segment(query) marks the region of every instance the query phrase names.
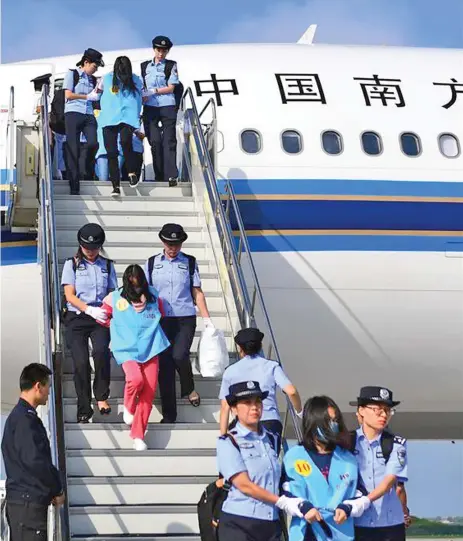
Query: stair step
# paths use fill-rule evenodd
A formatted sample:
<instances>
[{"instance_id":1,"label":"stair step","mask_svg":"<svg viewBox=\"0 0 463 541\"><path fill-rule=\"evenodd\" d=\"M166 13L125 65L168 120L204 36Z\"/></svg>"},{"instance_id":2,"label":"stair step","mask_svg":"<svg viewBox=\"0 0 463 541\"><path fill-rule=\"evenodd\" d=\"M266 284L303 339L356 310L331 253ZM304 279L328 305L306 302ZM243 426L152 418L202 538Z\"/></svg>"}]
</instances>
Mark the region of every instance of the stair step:
<instances>
[{"instance_id":1,"label":"stair step","mask_svg":"<svg viewBox=\"0 0 463 541\"><path fill-rule=\"evenodd\" d=\"M73 363L70 351L66 349L62 370L64 374L73 374ZM112 375L118 375L123 376L123 372L121 366L117 364L113 356L111 356L111 371ZM196 351L190 354L190 360L193 364L193 366L196 366L198 356ZM237 356L235 352L230 352L229 358L231 363L237 359ZM93 366L93 359L94 358L90 357L91 363Z\"/></svg>"},{"instance_id":2,"label":"stair step","mask_svg":"<svg viewBox=\"0 0 463 541\"><path fill-rule=\"evenodd\" d=\"M212 399L202 398L200 407L193 407L187 399L181 399L177 401L178 422L183 423L215 423L219 421L220 409L220 402L218 398ZM101 415L98 410L96 404L94 404L94 415L91 420L93 424L97 423L101 426L106 426L107 423L119 423L123 421L123 398L112 398L108 400L112 410L109 415ZM64 419L66 423L76 423L77 409L77 398L64 398ZM159 423L162 418L161 405L160 399L156 399L149 418L149 423ZM94 448L106 448L106 446L101 447L100 442L96 439ZM85 439L79 438L80 443L84 449L86 443ZM71 445L73 449L78 448L78 444L76 443ZM179 441L177 446L182 446Z\"/></svg>"},{"instance_id":3,"label":"stair step","mask_svg":"<svg viewBox=\"0 0 463 541\"><path fill-rule=\"evenodd\" d=\"M81 195L77 196L63 195L54 195L54 205L57 210L69 210L74 212L86 209L96 211L100 210L104 211L113 210L118 210L122 215L126 211L157 211L170 209L173 217L176 211L195 211L195 202L193 197L159 197L127 196L123 195L119 198L115 198L108 196L93 196Z\"/></svg>"},{"instance_id":4,"label":"stair step","mask_svg":"<svg viewBox=\"0 0 463 541\"><path fill-rule=\"evenodd\" d=\"M70 507L70 524L72 535L104 535L106 540L108 535L136 535L141 534L158 535L169 534L169 540L171 535L199 534L199 529L196 505L161 505L157 506L149 505L142 506L94 506Z\"/></svg>"},{"instance_id":5,"label":"stair step","mask_svg":"<svg viewBox=\"0 0 463 541\"><path fill-rule=\"evenodd\" d=\"M91 506L96 504L105 506L114 505L142 505L197 504L206 486L218 478L215 476L196 476L192 477L122 477L118 478L106 477L92 477L68 478L68 498L71 506Z\"/></svg>"},{"instance_id":6,"label":"stair step","mask_svg":"<svg viewBox=\"0 0 463 541\"><path fill-rule=\"evenodd\" d=\"M71 539L74 539L80 541L201 541L201 537L197 535L185 534L180 536L167 534L167 536L148 536L142 535L132 536L123 534L121 535L105 535L99 536L73 535Z\"/></svg>"},{"instance_id":7,"label":"stair step","mask_svg":"<svg viewBox=\"0 0 463 541\"><path fill-rule=\"evenodd\" d=\"M142 243L151 243L159 240L158 235L160 228L156 226L145 226L120 225L116 226L106 226L105 230L106 242L113 243L131 243L134 241ZM75 244L76 240L76 227L72 225L67 224L57 226L57 241L59 245L70 242ZM194 226L187 229L188 236L188 240L192 242L201 242L205 239L202 227Z\"/></svg>"},{"instance_id":8,"label":"stair step","mask_svg":"<svg viewBox=\"0 0 463 541\"><path fill-rule=\"evenodd\" d=\"M155 242L105 242L104 248L108 257L117 261L119 259L130 259L135 260L140 264L144 264L149 257L162 251L163 247L161 241ZM198 259L207 259L207 244L203 242L192 243L188 242L185 246L186 253L194 256ZM57 250L59 259L65 259L75 255L76 249L77 239L71 241L63 242L59 242Z\"/></svg>"},{"instance_id":9,"label":"stair step","mask_svg":"<svg viewBox=\"0 0 463 541\"><path fill-rule=\"evenodd\" d=\"M67 475L76 477L103 476L119 477L126 476L195 476L201 471L201 475L212 476L217 475L216 456L216 449L199 449L153 450L149 449L141 452L133 450L118 449L106 450L93 450L70 450L66 452Z\"/></svg>"},{"instance_id":10,"label":"stair step","mask_svg":"<svg viewBox=\"0 0 463 541\"><path fill-rule=\"evenodd\" d=\"M129 211L124 208L124 212L117 210L97 210L83 209L77 210L67 209L65 210L55 210L55 218L57 226L66 225L74 227L76 232L83 225L87 223L98 223L104 228L114 226L128 225L129 226L154 227L160 230L164 224L173 221L181 224L187 231L191 227L199 226L201 221L199 213L195 211L188 211L183 210L173 211L160 210L156 211Z\"/></svg>"},{"instance_id":11,"label":"stair step","mask_svg":"<svg viewBox=\"0 0 463 541\"><path fill-rule=\"evenodd\" d=\"M127 182L121 182L121 187L122 197L127 196L131 197L138 196L163 197L174 198L191 197L192 193L192 188L191 183L179 183L177 187L169 187L168 183L158 182L140 182L136 188L131 188ZM108 181L80 181L80 194L83 196L110 196L112 189L112 184ZM55 195L60 195L69 196L69 181L58 181L54 180L53 185Z\"/></svg>"},{"instance_id":12,"label":"stair step","mask_svg":"<svg viewBox=\"0 0 463 541\"><path fill-rule=\"evenodd\" d=\"M203 378L198 376L194 378L195 380L195 388L202 398L207 399L207 398L216 399L219 394L221 382L221 379L217 378ZM118 369L121 371L111 373L110 393L112 398L122 398L124 393L125 379L120 368ZM63 384L63 396L67 398L72 398L76 396L72 374L64 374L62 378ZM177 396L180 396L180 387L178 382L176 388ZM93 383L93 376L92 378L92 385Z\"/></svg>"}]
</instances>

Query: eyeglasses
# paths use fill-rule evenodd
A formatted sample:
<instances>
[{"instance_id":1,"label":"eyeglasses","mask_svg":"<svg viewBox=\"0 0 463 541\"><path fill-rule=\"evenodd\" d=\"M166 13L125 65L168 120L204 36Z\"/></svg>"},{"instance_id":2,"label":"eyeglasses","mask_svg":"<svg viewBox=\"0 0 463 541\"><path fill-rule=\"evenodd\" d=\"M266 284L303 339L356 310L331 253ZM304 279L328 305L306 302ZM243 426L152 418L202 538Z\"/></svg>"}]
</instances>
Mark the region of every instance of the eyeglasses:
<instances>
[{"instance_id":1,"label":"eyeglasses","mask_svg":"<svg viewBox=\"0 0 463 541\"><path fill-rule=\"evenodd\" d=\"M379 417L380 415L385 414L387 417L392 416L395 414L395 409L387 407L385 407L366 405L368 406L363 406L366 408L372 410L375 414L375 415Z\"/></svg>"}]
</instances>

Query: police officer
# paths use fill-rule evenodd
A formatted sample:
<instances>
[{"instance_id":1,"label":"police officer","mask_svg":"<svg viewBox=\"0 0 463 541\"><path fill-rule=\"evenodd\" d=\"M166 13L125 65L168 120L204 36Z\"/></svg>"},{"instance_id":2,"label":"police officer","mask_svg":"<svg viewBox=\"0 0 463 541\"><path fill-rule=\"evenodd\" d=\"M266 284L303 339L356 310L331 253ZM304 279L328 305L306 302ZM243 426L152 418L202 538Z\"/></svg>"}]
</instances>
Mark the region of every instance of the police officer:
<instances>
[{"instance_id":1,"label":"police officer","mask_svg":"<svg viewBox=\"0 0 463 541\"><path fill-rule=\"evenodd\" d=\"M145 96L143 116L146 134L152 150L153 167L156 181L163 181L168 179L170 186L176 186L178 173L176 162L176 151L177 147L176 130L177 109L174 92L175 86L179 84L177 63L165 60L173 44L167 36L156 36L152 41L154 60L142 63L142 75L145 87Z\"/></svg>"},{"instance_id":2,"label":"police officer","mask_svg":"<svg viewBox=\"0 0 463 541\"><path fill-rule=\"evenodd\" d=\"M99 51L89 48L84 53L81 60L77 64L77 83L75 84L75 70L69 70L65 77L63 85L65 92L65 120L67 163L71 195L78 195L80 189L79 180L79 164L80 134L84 133L87 143L86 174L88 178L94 178L95 156L98 148L97 135L97 125L93 110L92 101L98 101L99 97L95 90L96 82L94 74L99 67L104 67L102 55Z\"/></svg>"},{"instance_id":3,"label":"police officer","mask_svg":"<svg viewBox=\"0 0 463 541\"><path fill-rule=\"evenodd\" d=\"M10 529L11 541L47 541L47 511L50 504L61 505L65 502L60 474L52 462L49 438L36 410L39 405L46 405L49 393L51 372L45 365L34 363L24 367L20 377L20 399L6 420L1 447L6 471L6 503L7 517Z\"/></svg>"},{"instance_id":4,"label":"police officer","mask_svg":"<svg viewBox=\"0 0 463 541\"><path fill-rule=\"evenodd\" d=\"M159 234L164 247L163 252L149 258L145 263L144 270L149 284L155 287L162 302L164 315L161 321L161 326L172 346L160 354L159 381L163 416L162 423L175 423L177 415L175 388L175 370L179 373L182 397L188 397L189 402L195 407L200 406L200 397L194 388L194 382L190 358L190 351L196 328L196 305L203 320L205 327L212 326L204 294L202 290L198 267L195 258L181 251L183 243L188 237L182 226L178 224L168 223L163 226Z\"/></svg>"},{"instance_id":5,"label":"police officer","mask_svg":"<svg viewBox=\"0 0 463 541\"><path fill-rule=\"evenodd\" d=\"M385 428L394 413L394 409L400 402L393 400L393 393L389 389L375 386L361 387L357 400L349 404L357 407L357 417L361 425L357 430L356 443L354 453L357 459L361 481L371 503L363 515L355 520L355 540L360 541L405 541L404 511L397 490L397 484L407 482L407 455L406 440L402 437L385 432ZM393 443L390 455L387 460L383 454L382 439L392 435Z\"/></svg>"},{"instance_id":6,"label":"police officer","mask_svg":"<svg viewBox=\"0 0 463 541\"><path fill-rule=\"evenodd\" d=\"M281 469L276 450L277 440L275 435L263 428L260 422L263 409L262 401L268 396L268 391L262 391L257 381L241 381L230 386L226 399L238 421L235 428L230 433L220 436L217 443L217 462L219 471L231 486L220 515L218 536L221 541L280 541L281 531L278 508L294 516L303 517L298 505L305 501L300 498L290 498L286 496L279 497Z\"/></svg>"},{"instance_id":7,"label":"police officer","mask_svg":"<svg viewBox=\"0 0 463 541\"><path fill-rule=\"evenodd\" d=\"M242 374L246 373L250 379L259 381L261 388L267 392L267 397L264 401L264 407L262 421L263 426L281 437L283 427L281 421L276 398L276 388L279 387L289 398L295 409L298 416L302 419L302 405L298 391L288 378L279 364L275 361L269 360L261 356L264 335L258 328L246 328L240 330L235 337L240 359L239 361L229 366L224 372L219 395L221 401L220 428L221 434L226 434L228 427L230 408L227 402L226 397L229 386L242 380Z\"/></svg>"},{"instance_id":8,"label":"police officer","mask_svg":"<svg viewBox=\"0 0 463 541\"><path fill-rule=\"evenodd\" d=\"M92 342L95 370L93 390L101 415L108 414L112 411L108 404L110 375L109 329L104 326L108 316L101 306L106 295L117 288L117 278L115 268L112 261L99 255L105 240L105 234L100 225L91 223L83 226L78 232L77 236L79 247L75 256L66 261L63 269L61 283L64 287L64 291L67 304L64 318L66 343L71 352L74 365L74 380L77 397L77 422L87 423L94 413L91 407L91 379L88 342L89 338Z\"/></svg>"}]
</instances>

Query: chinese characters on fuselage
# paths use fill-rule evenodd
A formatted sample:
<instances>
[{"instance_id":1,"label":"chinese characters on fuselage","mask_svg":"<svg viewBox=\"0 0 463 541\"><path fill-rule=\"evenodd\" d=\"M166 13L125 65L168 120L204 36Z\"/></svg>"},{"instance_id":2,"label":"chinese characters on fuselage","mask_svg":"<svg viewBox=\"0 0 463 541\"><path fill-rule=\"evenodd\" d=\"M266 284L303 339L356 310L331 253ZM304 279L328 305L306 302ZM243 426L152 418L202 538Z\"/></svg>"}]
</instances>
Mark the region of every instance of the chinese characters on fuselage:
<instances>
[{"instance_id":1,"label":"chinese characters on fuselage","mask_svg":"<svg viewBox=\"0 0 463 541\"><path fill-rule=\"evenodd\" d=\"M288 74L276 73L275 77L282 104L297 102L317 102L326 106L327 101L320 76L316 73L298 74L292 73ZM406 100L400 85L402 79L380 77L376 73L371 77L355 77L351 78L358 84L366 106L370 107L376 104L384 107L391 106L402 108L406 106ZM239 95L238 85L236 79L228 78L218 79L216 74L211 74L210 79L194 81L196 93L198 97L209 94L213 95L218 106L223 106L222 94ZM432 82L435 87L447 87L450 92L450 97L446 103L440 106L446 109L450 108L456 103L458 94L463 94L463 83L459 83L456 78L450 78L450 82ZM265 92L265 87L263 86L255 92Z\"/></svg>"}]
</instances>

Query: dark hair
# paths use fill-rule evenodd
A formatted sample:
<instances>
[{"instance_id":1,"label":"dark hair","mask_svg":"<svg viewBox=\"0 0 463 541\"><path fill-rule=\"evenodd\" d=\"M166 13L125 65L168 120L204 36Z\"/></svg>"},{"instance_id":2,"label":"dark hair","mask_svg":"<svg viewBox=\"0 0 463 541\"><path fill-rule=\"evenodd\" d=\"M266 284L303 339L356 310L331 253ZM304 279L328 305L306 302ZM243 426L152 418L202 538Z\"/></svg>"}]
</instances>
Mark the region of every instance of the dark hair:
<instances>
[{"instance_id":1,"label":"dark hair","mask_svg":"<svg viewBox=\"0 0 463 541\"><path fill-rule=\"evenodd\" d=\"M123 276L123 285L121 289L121 296L130 302L138 302L143 294L148 302L155 302L156 299L149 290L149 286L144 271L137 263L133 265L129 265L126 269ZM135 286L133 282L135 279L138 285Z\"/></svg>"},{"instance_id":2,"label":"dark hair","mask_svg":"<svg viewBox=\"0 0 463 541\"><path fill-rule=\"evenodd\" d=\"M39 382L42 386L47 384L52 373L50 369L46 366L42 364L36 363L32 363L23 368L21 373L19 382L21 391L27 391L31 389Z\"/></svg>"},{"instance_id":3,"label":"dark hair","mask_svg":"<svg viewBox=\"0 0 463 541\"><path fill-rule=\"evenodd\" d=\"M113 71L113 76L112 89L115 94L119 91L119 85L121 85L123 90L127 90L135 96L138 90L134 82L133 77L132 66L131 62L129 58L125 56L118 56L115 61Z\"/></svg>"},{"instance_id":4,"label":"dark hair","mask_svg":"<svg viewBox=\"0 0 463 541\"><path fill-rule=\"evenodd\" d=\"M244 353L249 356L254 356L258 355L261 351L262 347L262 342L260 341L251 341L244 343L240 344L240 346Z\"/></svg>"},{"instance_id":5,"label":"dark hair","mask_svg":"<svg viewBox=\"0 0 463 541\"><path fill-rule=\"evenodd\" d=\"M303 411L303 443L304 447L310 450L316 450L317 430L319 427L323 432L328 442L320 442L325 445L327 450L333 450L338 445L344 448L349 448L349 434L344 421L341 411L335 402L330 397L324 396L315 396L311 398L305 403ZM330 426L330 418L328 411L329 406L333 408L336 414L336 420L339 426L339 433L333 432Z\"/></svg>"}]
</instances>

